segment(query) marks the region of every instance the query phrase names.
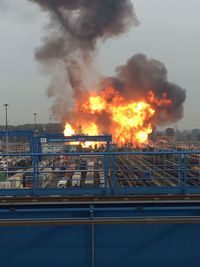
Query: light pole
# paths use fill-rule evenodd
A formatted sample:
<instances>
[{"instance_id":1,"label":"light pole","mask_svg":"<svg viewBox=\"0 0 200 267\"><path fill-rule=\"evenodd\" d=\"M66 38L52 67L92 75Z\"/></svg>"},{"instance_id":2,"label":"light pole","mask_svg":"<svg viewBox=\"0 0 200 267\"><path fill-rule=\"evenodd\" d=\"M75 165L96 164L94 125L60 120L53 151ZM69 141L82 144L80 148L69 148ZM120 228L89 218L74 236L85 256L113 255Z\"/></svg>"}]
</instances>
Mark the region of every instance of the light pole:
<instances>
[{"instance_id":1,"label":"light pole","mask_svg":"<svg viewBox=\"0 0 200 267\"><path fill-rule=\"evenodd\" d=\"M53 118L49 117L49 125L50 123L49 128L49 132L51 132L51 125L52 119Z\"/></svg>"},{"instance_id":2,"label":"light pole","mask_svg":"<svg viewBox=\"0 0 200 267\"><path fill-rule=\"evenodd\" d=\"M7 123L5 125L6 129L6 133L8 129L8 118L7 113L9 104L4 104L5 110L6 119L5 123Z\"/></svg>"},{"instance_id":3,"label":"light pole","mask_svg":"<svg viewBox=\"0 0 200 267\"><path fill-rule=\"evenodd\" d=\"M9 104L4 104L5 110L5 117L6 115L5 120L5 131L6 135L5 146L5 151L7 155L8 151L8 108ZM7 179L8 177L8 158L6 155L6 171L7 169L6 173Z\"/></svg>"},{"instance_id":4,"label":"light pole","mask_svg":"<svg viewBox=\"0 0 200 267\"><path fill-rule=\"evenodd\" d=\"M49 133L52 132L51 121L52 123L52 117L49 117L49 125L50 123L49 129ZM52 151L51 152L53 153L53 143L51 143L51 149Z\"/></svg>"},{"instance_id":5,"label":"light pole","mask_svg":"<svg viewBox=\"0 0 200 267\"><path fill-rule=\"evenodd\" d=\"M37 120L37 116L38 114L37 113L33 113L34 117L34 121L35 129L36 131Z\"/></svg>"}]
</instances>

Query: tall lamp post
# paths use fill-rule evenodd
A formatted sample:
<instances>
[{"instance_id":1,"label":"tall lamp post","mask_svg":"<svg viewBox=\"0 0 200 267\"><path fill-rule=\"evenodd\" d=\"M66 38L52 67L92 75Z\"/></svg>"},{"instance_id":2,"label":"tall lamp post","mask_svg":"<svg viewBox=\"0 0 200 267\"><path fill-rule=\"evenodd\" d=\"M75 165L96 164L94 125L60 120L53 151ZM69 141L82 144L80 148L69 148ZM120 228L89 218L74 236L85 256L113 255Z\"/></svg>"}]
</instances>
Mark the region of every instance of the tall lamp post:
<instances>
[{"instance_id":1,"label":"tall lamp post","mask_svg":"<svg viewBox=\"0 0 200 267\"><path fill-rule=\"evenodd\" d=\"M53 118L49 117L49 125L50 123L49 128L49 132L51 132L51 125L52 119Z\"/></svg>"},{"instance_id":2,"label":"tall lamp post","mask_svg":"<svg viewBox=\"0 0 200 267\"><path fill-rule=\"evenodd\" d=\"M34 117L34 121L35 129L36 131L37 121L37 113L33 113Z\"/></svg>"},{"instance_id":3,"label":"tall lamp post","mask_svg":"<svg viewBox=\"0 0 200 267\"><path fill-rule=\"evenodd\" d=\"M8 151L8 108L9 104L4 104L5 110L5 117L6 115L5 120L5 131L6 135L5 146L5 151L7 155ZM7 169L6 173L7 179L8 177L8 157L6 157L6 171Z\"/></svg>"},{"instance_id":4,"label":"tall lamp post","mask_svg":"<svg viewBox=\"0 0 200 267\"><path fill-rule=\"evenodd\" d=\"M52 123L52 117L49 117L49 125L50 123L49 128L49 133L52 132L51 121ZM53 143L51 143L51 150L52 154L54 150L53 147Z\"/></svg>"}]
</instances>

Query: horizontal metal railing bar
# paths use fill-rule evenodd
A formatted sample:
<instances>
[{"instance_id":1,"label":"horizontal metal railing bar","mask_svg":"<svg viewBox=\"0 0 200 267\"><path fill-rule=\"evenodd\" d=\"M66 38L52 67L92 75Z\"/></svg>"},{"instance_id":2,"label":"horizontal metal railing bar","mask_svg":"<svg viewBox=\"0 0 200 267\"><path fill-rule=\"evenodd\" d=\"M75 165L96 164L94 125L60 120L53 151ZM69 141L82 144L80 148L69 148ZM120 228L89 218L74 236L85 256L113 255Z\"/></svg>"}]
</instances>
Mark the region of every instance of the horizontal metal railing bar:
<instances>
[{"instance_id":1,"label":"horizontal metal railing bar","mask_svg":"<svg viewBox=\"0 0 200 267\"><path fill-rule=\"evenodd\" d=\"M61 173L59 174L66 173L75 173L73 172L82 173L95 173L99 172L103 173L105 171L100 169L92 170L88 169L87 171L87 169L82 171L82 170L73 169L71 170L41 170L39 168L37 172L43 174L48 173L57 174ZM14 171L7 171L1 172L0 170L0 173L6 173L15 175L23 173L33 173L35 172L34 168L31 168L31 171L30 169L22 170L18 172Z\"/></svg>"},{"instance_id":2,"label":"horizontal metal railing bar","mask_svg":"<svg viewBox=\"0 0 200 267\"><path fill-rule=\"evenodd\" d=\"M200 154L200 150L196 150L184 151L185 150L179 151L172 151L165 150L161 151L128 151L120 152L114 151L116 152L111 151L107 152L59 152L59 154L57 153L48 153L48 155L44 153L2 153L1 155L2 157L11 156L27 156L31 157L38 156L58 156L63 155L70 156L89 155L87 156L110 155L171 155L179 155L183 154L184 155L189 154L187 155L196 154Z\"/></svg>"},{"instance_id":3,"label":"horizontal metal railing bar","mask_svg":"<svg viewBox=\"0 0 200 267\"><path fill-rule=\"evenodd\" d=\"M177 213L180 212L197 211L199 214L200 207L198 206L176 206L176 203L172 206L140 206L124 207L124 205L121 207L90 207L88 204L87 207L78 207L78 209L76 203L74 208L72 204L71 205L69 205L73 207L65 207L57 208L59 207L53 208L49 208L48 212L53 212L62 213L62 215L67 212L69 212L78 213L82 211L85 212L93 212L94 214L100 212L132 212L133 216L134 216L135 212L143 212L141 213L150 212L157 212L161 210L162 208L163 217L166 211L167 212L172 212L176 211ZM13 212L11 213L17 212L17 215L22 216L23 214L27 214L29 212L40 214L41 212L42 216L47 210L47 207L41 208L25 208L12 206L11 210L10 208L6 209L4 204L0 204L0 206L4 206L0 210L0 215L2 215L9 212ZM154 214L150 216L154 217L159 215ZM113 216L114 219L117 216ZM100 217L96 215L96 217L98 217L99 218Z\"/></svg>"},{"instance_id":4,"label":"horizontal metal railing bar","mask_svg":"<svg viewBox=\"0 0 200 267\"><path fill-rule=\"evenodd\" d=\"M55 188L51 189L47 188L43 189L37 188L36 190L32 189L0 189L0 196L11 196L9 197L16 196L34 196L32 195L39 196L45 196L64 195L89 195L105 195L105 188L83 188L75 187L71 187L69 188L65 188L57 189Z\"/></svg>"},{"instance_id":5,"label":"horizontal metal railing bar","mask_svg":"<svg viewBox=\"0 0 200 267\"><path fill-rule=\"evenodd\" d=\"M58 203L64 205L69 204L73 204L78 202L79 204L86 203L94 204L95 202L108 204L109 203L114 203L118 202L123 203L152 203L150 204L157 203L199 203L200 201L200 194L193 195L189 194L183 195L154 195L132 195L126 196L128 195L113 196L109 195L101 196L72 196L68 195L64 196L29 196L7 197L0 197L0 203L3 205L7 205L28 204L26 205L33 204L44 203L45 205L54 203Z\"/></svg>"},{"instance_id":6,"label":"horizontal metal railing bar","mask_svg":"<svg viewBox=\"0 0 200 267\"><path fill-rule=\"evenodd\" d=\"M83 225L100 224L199 224L200 222L200 216L179 216L175 217L169 216L164 217L160 216L162 217L151 218L153 217L145 218L147 217L125 218L107 218L95 219L97 218L90 219L92 218L84 219L57 219L37 220L39 219L31 220L15 220L17 219L9 220L0 220L0 226L24 226L45 225L72 225L79 224Z\"/></svg>"}]
</instances>

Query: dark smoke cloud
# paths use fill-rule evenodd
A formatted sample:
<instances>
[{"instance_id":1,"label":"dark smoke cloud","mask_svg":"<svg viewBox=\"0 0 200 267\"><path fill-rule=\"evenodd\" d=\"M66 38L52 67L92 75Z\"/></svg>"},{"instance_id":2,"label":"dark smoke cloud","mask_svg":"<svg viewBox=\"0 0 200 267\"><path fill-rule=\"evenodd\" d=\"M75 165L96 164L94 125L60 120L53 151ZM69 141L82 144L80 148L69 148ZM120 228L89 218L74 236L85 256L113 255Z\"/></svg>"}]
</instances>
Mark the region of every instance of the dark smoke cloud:
<instances>
[{"instance_id":1,"label":"dark smoke cloud","mask_svg":"<svg viewBox=\"0 0 200 267\"><path fill-rule=\"evenodd\" d=\"M36 52L36 58L50 69L54 66L60 64L65 71L65 74L68 79L68 83L65 84L65 90L69 92L72 90L72 95L75 100L84 89L85 80L82 70L85 68L89 69L92 65L98 41L103 41L111 37L119 35L127 31L130 25L137 25L138 21L134 12L133 6L130 0L28 0L38 4L42 10L49 13L51 21L49 28L49 35L43 39L43 45ZM56 114L55 111L60 111L59 104L59 96L58 91L63 91L55 85L55 83L54 79L52 79L53 84L50 85L50 91L49 95L56 98L52 111L58 118L62 114ZM63 104L63 96L60 94L60 100ZM54 85L54 90L52 89L52 85Z\"/></svg>"},{"instance_id":2,"label":"dark smoke cloud","mask_svg":"<svg viewBox=\"0 0 200 267\"><path fill-rule=\"evenodd\" d=\"M58 23L67 34L70 34L73 39L73 43L76 43L82 50L82 42L86 42L88 46L93 48L98 38L107 38L121 34L127 30L131 23L138 23L137 19L134 13L132 4L130 0L62 0L29 0L37 3L45 10L49 12L52 16L54 23Z\"/></svg>"},{"instance_id":3,"label":"dark smoke cloud","mask_svg":"<svg viewBox=\"0 0 200 267\"><path fill-rule=\"evenodd\" d=\"M84 96L88 98L87 88L94 88L94 82L91 87L87 85L93 75L93 63L95 58L98 42L126 32L131 25L138 25L138 21L133 8L131 0L28 0L39 5L43 11L48 12L51 22L49 26L49 32L48 36L44 38L42 47L36 50L36 58L47 67L50 69L50 73L56 73L51 80L47 96L55 98L51 111L56 119L65 119L75 118L69 110L75 106L77 101L81 100L83 102ZM102 89L111 86L120 91L123 96L128 99L139 99L146 96L151 89L159 100L165 93L172 101L172 105L155 107L158 111L155 120L155 125L163 125L179 120L183 115L183 105L186 95L185 90L179 86L168 81L167 70L163 63L153 59L148 59L144 54L138 54L129 59L125 65L121 66L116 69L116 77L108 77L101 80L99 86ZM103 127L105 120L109 121L105 114L98 118L99 122L103 121L102 126ZM77 112L77 120L79 115Z\"/></svg>"},{"instance_id":4,"label":"dark smoke cloud","mask_svg":"<svg viewBox=\"0 0 200 267\"><path fill-rule=\"evenodd\" d=\"M158 111L155 120L155 125L163 125L174 122L182 118L183 114L183 104L186 97L186 93L184 89L177 85L168 81L167 70L163 63L154 59L148 59L145 55L141 54L137 54L128 60L126 64L116 68L116 77L112 77L104 78L101 83L101 87L108 86L114 86L127 99L141 99L142 97L147 98L149 90L153 91L155 95L158 99L162 99L165 94L168 99L172 100L172 105L167 105L156 107Z\"/></svg>"}]
</instances>

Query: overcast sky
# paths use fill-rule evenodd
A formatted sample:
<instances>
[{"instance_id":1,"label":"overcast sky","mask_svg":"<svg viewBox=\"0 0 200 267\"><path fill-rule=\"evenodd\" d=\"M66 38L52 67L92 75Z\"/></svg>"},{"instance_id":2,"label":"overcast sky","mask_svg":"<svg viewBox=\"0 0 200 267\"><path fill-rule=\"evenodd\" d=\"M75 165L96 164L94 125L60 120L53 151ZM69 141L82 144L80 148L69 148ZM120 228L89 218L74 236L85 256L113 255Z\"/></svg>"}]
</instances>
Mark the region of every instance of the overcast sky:
<instances>
[{"instance_id":1,"label":"overcast sky","mask_svg":"<svg viewBox=\"0 0 200 267\"><path fill-rule=\"evenodd\" d=\"M99 47L99 59L102 72L107 75L113 74L115 67L125 63L128 58L137 53L144 53L149 57L162 61L167 66L169 80L178 84L187 90L187 98L185 104L184 118L177 123L180 129L200 128L199 116L200 104L199 100L200 96L199 88L200 86L200 15L199 17L200 4L200 0L134 0L135 11L141 23L139 27L132 29L126 34L108 41ZM42 37L46 34L46 26L48 22L48 16L40 11L38 7L26 0L0 0L0 90L1 94L0 109L0 124L5 124L5 113L3 104L9 103L9 123L14 124L33 123L33 113L38 112L38 122L48 122L50 116L49 111L52 101L46 97L46 89L48 85L50 77L44 74L39 63L35 61L34 54L35 48L40 46Z\"/></svg>"}]
</instances>

